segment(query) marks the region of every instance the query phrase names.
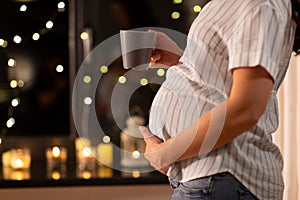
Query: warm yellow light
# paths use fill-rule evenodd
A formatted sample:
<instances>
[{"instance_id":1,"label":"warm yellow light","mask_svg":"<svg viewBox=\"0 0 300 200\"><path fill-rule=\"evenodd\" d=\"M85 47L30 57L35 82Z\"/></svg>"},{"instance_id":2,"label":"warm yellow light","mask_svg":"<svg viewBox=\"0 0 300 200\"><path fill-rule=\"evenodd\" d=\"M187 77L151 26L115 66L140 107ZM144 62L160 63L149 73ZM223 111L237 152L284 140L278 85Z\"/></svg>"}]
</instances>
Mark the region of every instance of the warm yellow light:
<instances>
[{"instance_id":1,"label":"warm yellow light","mask_svg":"<svg viewBox=\"0 0 300 200\"><path fill-rule=\"evenodd\" d=\"M87 105L91 105L92 104L92 100L91 97L85 97L84 99L84 103Z\"/></svg>"},{"instance_id":2,"label":"warm yellow light","mask_svg":"<svg viewBox=\"0 0 300 200\"><path fill-rule=\"evenodd\" d=\"M0 144L2 144L2 138L0 138Z\"/></svg>"},{"instance_id":3,"label":"warm yellow light","mask_svg":"<svg viewBox=\"0 0 300 200\"><path fill-rule=\"evenodd\" d=\"M136 150L132 152L132 156L135 160L136 159L140 158L140 152Z\"/></svg>"},{"instance_id":4,"label":"warm yellow light","mask_svg":"<svg viewBox=\"0 0 300 200\"><path fill-rule=\"evenodd\" d=\"M103 139L104 144L105 143L109 143L111 139L110 138L109 136L104 136Z\"/></svg>"},{"instance_id":5,"label":"warm yellow light","mask_svg":"<svg viewBox=\"0 0 300 200\"><path fill-rule=\"evenodd\" d=\"M51 175L52 179L57 180L58 180L62 177L61 176L60 172L56 171L54 171L54 173L53 171Z\"/></svg>"},{"instance_id":6,"label":"warm yellow light","mask_svg":"<svg viewBox=\"0 0 300 200\"><path fill-rule=\"evenodd\" d=\"M46 28L49 29L53 28L54 25L52 21L48 21L46 24Z\"/></svg>"},{"instance_id":7,"label":"warm yellow light","mask_svg":"<svg viewBox=\"0 0 300 200\"><path fill-rule=\"evenodd\" d=\"M63 72L64 68L62 65L57 65L56 70L59 74L60 73Z\"/></svg>"},{"instance_id":8,"label":"warm yellow light","mask_svg":"<svg viewBox=\"0 0 300 200\"><path fill-rule=\"evenodd\" d=\"M25 12L27 10L27 6L26 5L22 5L20 8L20 9L21 12Z\"/></svg>"},{"instance_id":9,"label":"warm yellow light","mask_svg":"<svg viewBox=\"0 0 300 200\"><path fill-rule=\"evenodd\" d=\"M23 161L22 160L18 158L18 159L15 160L15 166L18 168L22 168L23 166Z\"/></svg>"},{"instance_id":10,"label":"warm yellow light","mask_svg":"<svg viewBox=\"0 0 300 200\"><path fill-rule=\"evenodd\" d=\"M89 37L89 36L87 32L83 32L80 34L80 38L83 40L87 40Z\"/></svg>"},{"instance_id":11,"label":"warm yellow light","mask_svg":"<svg viewBox=\"0 0 300 200\"><path fill-rule=\"evenodd\" d=\"M173 19L179 19L180 17L180 13L176 11L174 12L172 12L171 17Z\"/></svg>"},{"instance_id":12,"label":"warm yellow light","mask_svg":"<svg viewBox=\"0 0 300 200\"><path fill-rule=\"evenodd\" d=\"M201 11L201 7L199 5L195 5L193 9L195 13L196 12L197 13Z\"/></svg>"},{"instance_id":13,"label":"warm yellow light","mask_svg":"<svg viewBox=\"0 0 300 200\"><path fill-rule=\"evenodd\" d=\"M3 45L0 45L4 48L6 48L8 44L8 42L4 40Z\"/></svg>"},{"instance_id":14,"label":"warm yellow light","mask_svg":"<svg viewBox=\"0 0 300 200\"><path fill-rule=\"evenodd\" d=\"M88 171L84 171L82 174L82 178L85 179L90 179L92 176L91 172Z\"/></svg>"},{"instance_id":15,"label":"warm yellow light","mask_svg":"<svg viewBox=\"0 0 300 200\"><path fill-rule=\"evenodd\" d=\"M163 69L158 69L157 71L157 75L160 76L164 76L165 74L165 70Z\"/></svg>"},{"instance_id":16,"label":"warm yellow light","mask_svg":"<svg viewBox=\"0 0 300 200\"><path fill-rule=\"evenodd\" d=\"M59 147L55 146L52 148L52 155L55 157L59 157L61 153L61 151Z\"/></svg>"},{"instance_id":17,"label":"warm yellow light","mask_svg":"<svg viewBox=\"0 0 300 200\"><path fill-rule=\"evenodd\" d=\"M133 170L132 175L133 178L139 178L140 176L140 171L136 170Z\"/></svg>"},{"instance_id":18,"label":"warm yellow light","mask_svg":"<svg viewBox=\"0 0 300 200\"><path fill-rule=\"evenodd\" d=\"M173 4L178 4L182 3L182 0L173 0Z\"/></svg>"},{"instance_id":19,"label":"warm yellow light","mask_svg":"<svg viewBox=\"0 0 300 200\"><path fill-rule=\"evenodd\" d=\"M18 44L21 43L22 39L20 36L16 35L15 37L14 35L13 41Z\"/></svg>"},{"instance_id":20,"label":"warm yellow light","mask_svg":"<svg viewBox=\"0 0 300 200\"><path fill-rule=\"evenodd\" d=\"M86 157L87 157L91 156L92 152L91 153L91 148L87 147L85 147L82 151L83 155Z\"/></svg>"},{"instance_id":21,"label":"warm yellow light","mask_svg":"<svg viewBox=\"0 0 300 200\"><path fill-rule=\"evenodd\" d=\"M12 80L10 83L10 87L12 88L16 88L18 85L18 84L16 80Z\"/></svg>"},{"instance_id":22,"label":"warm yellow light","mask_svg":"<svg viewBox=\"0 0 300 200\"><path fill-rule=\"evenodd\" d=\"M32 39L36 41L40 38L40 34L39 33L35 33L32 35Z\"/></svg>"},{"instance_id":23,"label":"warm yellow light","mask_svg":"<svg viewBox=\"0 0 300 200\"><path fill-rule=\"evenodd\" d=\"M15 107L19 105L19 101L21 101L17 98L16 98L12 100L11 103L12 106Z\"/></svg>"},{"instance_id":24,"label":"warm yellow light","mask_svg":"<svg viewBox=\"0 0 300 200\"><path fill-rule=\"evenodd\" d=\"M107 73L108 71L108 67L106 66L101 66L100 68L100 72L103 73Z\"/></svg>"},{"instance_id":25,"label":"warm yellow light","mask_svg":"<svg viewBox=\"0 0 300 200\"><path fill-rule=\"evenodd\" d=\"M148 84L148 80L146 78L142 78L140 81L140 83L143 87L144 86Z\"/></svg>"},{"instance_id":26,"label":"warm yellow light","mask_svg":"<svg viewBox=\"0 0 300 200\"><path fill-rule=\"evenodd\" d=\"M0 46L4 47L3 48L7 47L8 44L7 41L3 40L5 39L0 39Z\"/></svg>"},{"instance_id":27,"label":"warm yellow light","mask_svg":"<svg viewBox=\"0 0 300 200\"><path fill-rule=\"evenodd\" d=\"M25 84L23 80L19 80L18 83L18 87L22 88L23 86L24 88L24 84Z\"/></svg>"},{"instance_id":28,"label":"warm yellow light","mask_svg":"<svg viewBox=\"0 0 300 200\"><path fill-rule=\"evenodd\" d=\"M12 67L16 66L16 61L14 59L10 58L8 61L8 66Z\"/></svg>"},{"instance_id":29,"label":"warm yellow light","mask_svg":"<svg viewBox=\"0 0 300 200\"><path fill-rule=\"evenodd\" d=\"M126 83L126 77L124 76L120 76L118 81L120 81L118 82L122 84Z\"/></svg>"},{"instance_id":30,"label":"warm yellow light","mask_svg":"<svg viewBox=\"0 0 300 200\"><path fill-rule=\"evenodd\" d=\"M9 129L10 128L15 124L15 119L11 117L11 118L8 119L6 125Z\"/></svg>"},{"instance_id":31,"label":"warm yellow light","mask_svg":"<svg viewBox=\"0 0 300 200\"><path fill-rule=\"evenodd\" d=\"M87 75L86 76L85 75L83 79L84 83L86 83L87 84L91 82L91 77Z\"/></svg>"}]
</instances>

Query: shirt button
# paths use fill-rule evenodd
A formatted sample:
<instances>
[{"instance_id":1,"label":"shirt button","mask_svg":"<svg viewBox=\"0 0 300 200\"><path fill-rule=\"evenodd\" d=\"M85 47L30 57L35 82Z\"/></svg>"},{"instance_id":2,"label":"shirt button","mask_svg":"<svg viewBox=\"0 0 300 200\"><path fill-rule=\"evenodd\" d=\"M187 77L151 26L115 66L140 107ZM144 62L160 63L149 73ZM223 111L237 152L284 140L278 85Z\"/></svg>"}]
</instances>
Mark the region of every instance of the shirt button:
<instances>
[{"instance_id":1,"label":"shirt button","mask_svg":"<svg viewBox=\"0 0 300 200\"><path fill-rule=\"evenodd\" d=\"M206 194L208 193L208 190L207 189L203 189L203 193Z\"/></svg>"}]
</instances>

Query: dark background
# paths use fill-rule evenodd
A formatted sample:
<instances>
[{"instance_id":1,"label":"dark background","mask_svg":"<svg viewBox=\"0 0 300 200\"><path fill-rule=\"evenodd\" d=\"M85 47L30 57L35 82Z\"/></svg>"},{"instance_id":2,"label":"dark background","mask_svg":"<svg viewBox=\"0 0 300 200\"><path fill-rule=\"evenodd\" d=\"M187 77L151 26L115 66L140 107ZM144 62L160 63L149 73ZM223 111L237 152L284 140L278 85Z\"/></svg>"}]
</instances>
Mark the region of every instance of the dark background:
<instances>
[{"instance_id":1,"label":"dark background","mask_svg":"<svg viewBox=\"0 0 300 200\"><path fill-rule=\"evenodd\" d=\"M128 29L140 27L158 26L179 31L186 34L193 20L198 15L193 10L194 5L204 6L207 1L195 0L183 1L177 5L171 0L166 1L156 0L73 0L65 1L66 7L64 12L57 12L58 0L21 0L17 1L11 0L0 0L0 38L7 40L8 44L6 48L0 47L0 135L13 136L36 136L45 135L50 136L69 135L75 132L72 120L70 106L70 93L76 72L84 58L80 33L86 28L90 28L93 32L93 47L109 37L118 33L120 29ZM148 85L137 90L132 98L130 107L140 106L146 119L148 119L148 112L153 98L158 88ZM105 99L97 96L96 102L96 109L99 120L108 132L119 131L119 127L115 127L115 123L110 117L109 105L105 105ZM10 89L9 83L12 78L8 70L12 70L7 65L7 60L12 57L16 59L17 65L13 70L21 70L19 77L24 73L28 77L23 88ZM109 67L109 71L105 76L110 85L114 85L118 77L126 72L122 67L121 59L119 58ZM19 106L12 109L10 105L11 101L16 96L22 101ZM44 32L45 23L49 20L53 20L54 26L52 30ZM6 129L6 122L9 117L13 117L16 122L12 128ZM42 30L43 34L37 42L31 39L33 33ZM22 44L15 44L12 40L15 34L22 36ZM175 20L170 17L173 11L180 11L181 17ZM61 74L54 71L58 64L64 65L64 70ZM23 4L27 5L27 12L20 12L19 7ZM24 66L19 61L25 58L31 64ZM107 87L103 81L99 83L98 89ZM106 95L110 97L110 90Z\"/></svg>"}]
</instances>

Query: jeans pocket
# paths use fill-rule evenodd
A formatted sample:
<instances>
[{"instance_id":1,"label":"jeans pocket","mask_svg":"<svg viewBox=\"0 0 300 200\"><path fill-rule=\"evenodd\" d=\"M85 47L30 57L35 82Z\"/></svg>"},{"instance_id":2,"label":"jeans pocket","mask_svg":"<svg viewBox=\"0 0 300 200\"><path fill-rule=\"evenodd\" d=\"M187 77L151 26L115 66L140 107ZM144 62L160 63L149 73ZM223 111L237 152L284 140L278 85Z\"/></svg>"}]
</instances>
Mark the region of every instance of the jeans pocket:
<instances>
[{"instance_id":1,"label":"jeans pocket","mask_svg":"<svg viewBox=\"0 0 300 200\"><path fill-rule=\"evenodd\" d=\"M203 178L190 181L181 183L180 184L177 188L184 198L185 199L197 199L201 200L202 199L206 199L206 198L208 194L209 188L211 181L211 177L207 177L209 178Z\"/></svg>"},{"instance_id":2,"label":"jeans pocket","mask_svg":"<svg viewBox=\"0 0 300 200\"><path fill-rule=\"evenodd\" d=\"M238 188L239 200L258 200L258 198L253 195L248 189L244 188L240 188L239 190Z\"/></svg>"}]
</instances>

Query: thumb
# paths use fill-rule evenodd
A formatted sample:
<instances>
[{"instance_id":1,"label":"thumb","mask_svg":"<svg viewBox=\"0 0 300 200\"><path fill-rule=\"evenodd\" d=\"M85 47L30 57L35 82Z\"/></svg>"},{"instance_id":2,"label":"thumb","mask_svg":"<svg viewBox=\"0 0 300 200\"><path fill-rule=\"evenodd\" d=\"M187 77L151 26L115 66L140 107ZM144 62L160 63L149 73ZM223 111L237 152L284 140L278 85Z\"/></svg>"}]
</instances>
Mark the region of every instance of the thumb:
<instances>
[{"instance_id":1,"label":"thumb","mask_svg":"<svg viewBox=\"0 0 300 200\"><path fill-rule=\"evenodd\" d=\"M139 129L143 135L145 141L147 141L150 137L154 137L153 136L146 127L142 126L140 126Z\"/></svg>"}]
</instances>

